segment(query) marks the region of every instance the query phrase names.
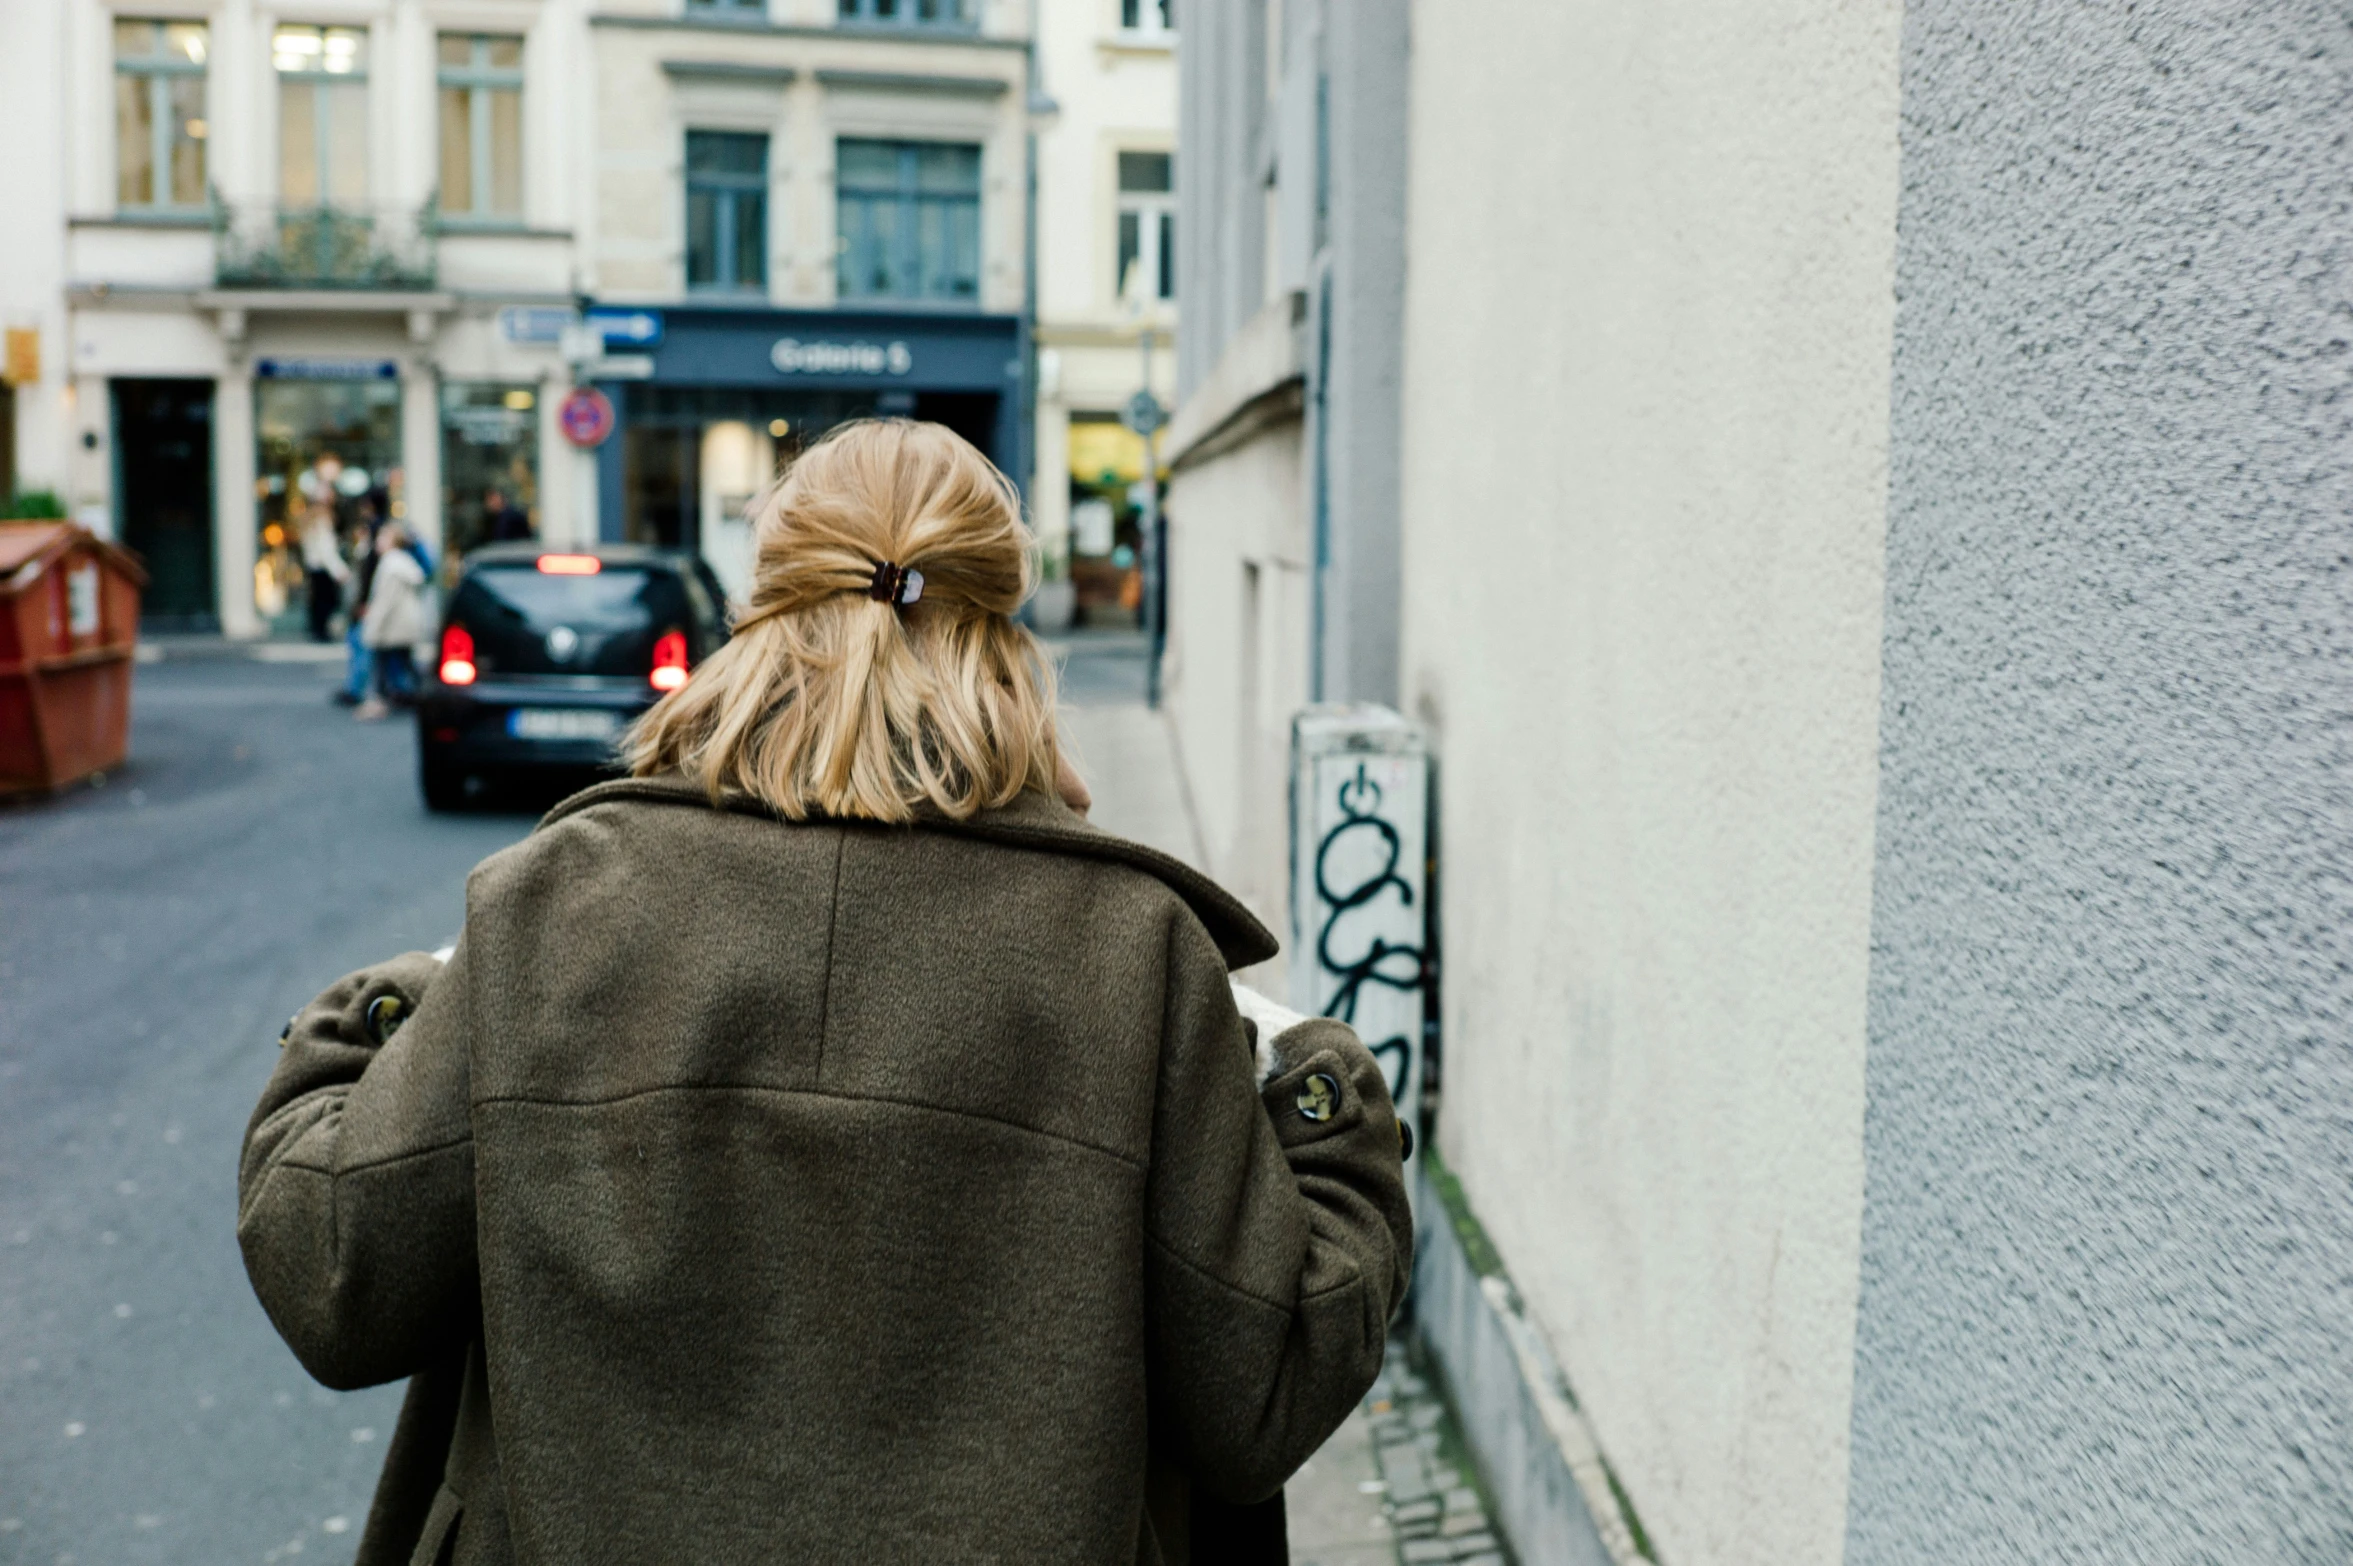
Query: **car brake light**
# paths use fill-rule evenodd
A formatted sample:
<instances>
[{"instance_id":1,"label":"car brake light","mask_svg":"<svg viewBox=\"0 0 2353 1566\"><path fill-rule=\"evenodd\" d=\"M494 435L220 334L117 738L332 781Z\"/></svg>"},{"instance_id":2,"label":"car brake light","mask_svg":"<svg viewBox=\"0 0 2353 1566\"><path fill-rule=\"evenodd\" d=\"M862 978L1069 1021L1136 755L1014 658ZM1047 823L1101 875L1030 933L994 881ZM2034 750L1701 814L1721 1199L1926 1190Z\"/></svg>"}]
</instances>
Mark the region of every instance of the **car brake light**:
<instances>
[{"instance_id":1,"label":"car brake light","mask_svg":"<svg viewBox=\"0 0 2353 1566\"><path fill-rule=\"evenodd\" d=\"M593 555L567 554L545 554L536 558L537 569L543 574L568 575L595 575L601 571L601 561Z\"/></svg>"},{"instance_id":2,"label":"car brake light","mask_svg":"<svg viewBox=\"0 0 2353 1566\"><path fill-rule=\"evenodd\" d=\"M687 683L689 666L687 641L684 632L676 629L665 632L656 640L653 653L653 666L649 678L654 689L666 692L678 690Z\"/></svg>"},{"instance_id":3,"label":"car brake light","mask_svg":"<svg viewBox=\"0 0 2353 1566\"><path fill-rule=\"evenodd\" d=\"M477 679L473 636L464 627L454 624L446 627L442 633L438 674L441 682L446 685L470 685Z\"/></svg>"}]
</instances>

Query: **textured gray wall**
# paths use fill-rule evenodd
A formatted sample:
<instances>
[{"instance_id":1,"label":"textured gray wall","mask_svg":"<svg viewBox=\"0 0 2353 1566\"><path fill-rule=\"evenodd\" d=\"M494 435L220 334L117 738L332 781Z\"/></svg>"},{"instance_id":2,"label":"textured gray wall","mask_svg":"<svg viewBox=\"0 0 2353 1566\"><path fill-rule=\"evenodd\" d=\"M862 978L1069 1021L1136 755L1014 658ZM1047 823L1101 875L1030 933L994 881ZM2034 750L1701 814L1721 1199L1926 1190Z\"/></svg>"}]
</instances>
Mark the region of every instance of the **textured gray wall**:
<instances>
[{"instance_id":1,"label":"textured gray wall","mask_svg":"<svg viewBox=\"0 0 2353 1566\"><path fill-rule=\"evenodd\" d=\"M1925 2L1905 20L1903 162L1866 1144L1868 1168L1847 1561L2341 1562L2353 1558L2353 953L2352 484L2353 42L2343 10L2319 3L2014 6Z\"/></svg>"}]
</instances>

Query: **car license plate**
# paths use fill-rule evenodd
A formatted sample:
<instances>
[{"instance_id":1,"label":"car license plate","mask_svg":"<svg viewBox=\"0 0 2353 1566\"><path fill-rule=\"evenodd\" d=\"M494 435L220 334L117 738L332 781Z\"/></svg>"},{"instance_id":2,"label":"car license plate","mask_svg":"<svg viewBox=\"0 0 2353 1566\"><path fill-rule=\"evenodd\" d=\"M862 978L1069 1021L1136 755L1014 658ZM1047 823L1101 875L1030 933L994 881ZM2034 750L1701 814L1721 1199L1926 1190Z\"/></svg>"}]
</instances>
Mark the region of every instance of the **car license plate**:
<instances>
[{"instance_id":1,"label":"car license plate","mask_svg":"<svg viewBox=\"0 0 2353 1566\"><path fill-rule=\"evenodd\" d=\"M609 740L618 735L621 725L619 715L609 710L518 708L509 713L509 732L517 739L566 741Z\"/></svg>"}]
</instances>

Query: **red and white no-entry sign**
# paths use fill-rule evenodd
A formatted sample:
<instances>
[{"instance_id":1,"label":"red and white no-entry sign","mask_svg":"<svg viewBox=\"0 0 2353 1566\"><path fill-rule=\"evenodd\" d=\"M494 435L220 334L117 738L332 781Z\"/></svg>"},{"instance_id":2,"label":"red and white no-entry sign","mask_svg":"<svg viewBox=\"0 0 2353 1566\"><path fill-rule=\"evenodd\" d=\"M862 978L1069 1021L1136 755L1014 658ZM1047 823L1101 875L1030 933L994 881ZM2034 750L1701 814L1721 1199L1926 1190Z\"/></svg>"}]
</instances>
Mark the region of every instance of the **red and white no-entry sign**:
<instances>
[{"instance_id":1,"label":"red and white no-entry sign","mask_svg":"<svg viewBox=\"0 0 2353 1566\"><path fill-rule=\"evenodd\" d=\"M585 448L597 447L610 436L615 426L616 416L612 403L602 392L592 387L577 387L570 392L559 406L558 418L563 434L574 445Z\"/></svg>"}]
</instances>

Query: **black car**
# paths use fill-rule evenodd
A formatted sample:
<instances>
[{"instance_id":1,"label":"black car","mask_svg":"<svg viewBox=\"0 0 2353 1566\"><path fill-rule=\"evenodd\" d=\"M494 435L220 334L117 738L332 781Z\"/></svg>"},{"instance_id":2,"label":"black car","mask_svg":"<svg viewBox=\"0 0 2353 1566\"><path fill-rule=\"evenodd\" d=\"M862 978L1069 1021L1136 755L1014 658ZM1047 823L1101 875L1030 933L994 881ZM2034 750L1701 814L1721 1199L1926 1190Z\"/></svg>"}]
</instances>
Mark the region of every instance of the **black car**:
<instances>
[{"instance_id":1,"label":"black car","mask_svg":"<svg viewBox=\"0 0 2353 1566\"><path fill-rule=\"evenodd\" d=\"M695 555L626 544L559 552L530 545L493 545L469 555L447 608L433 664L425 673L417 708L421 791L429 808L448 811L464 804L471 788L522 775L557 776L612 768L615 741L627 724L667 692L685 684L689 672L727 639L723 592L707 564Z\"/></svg>"}]
</instances>

